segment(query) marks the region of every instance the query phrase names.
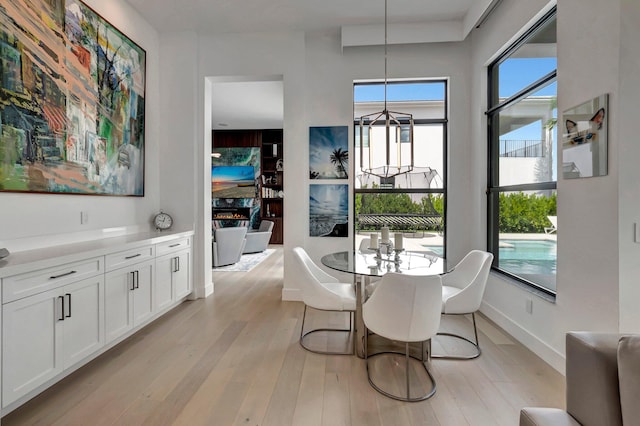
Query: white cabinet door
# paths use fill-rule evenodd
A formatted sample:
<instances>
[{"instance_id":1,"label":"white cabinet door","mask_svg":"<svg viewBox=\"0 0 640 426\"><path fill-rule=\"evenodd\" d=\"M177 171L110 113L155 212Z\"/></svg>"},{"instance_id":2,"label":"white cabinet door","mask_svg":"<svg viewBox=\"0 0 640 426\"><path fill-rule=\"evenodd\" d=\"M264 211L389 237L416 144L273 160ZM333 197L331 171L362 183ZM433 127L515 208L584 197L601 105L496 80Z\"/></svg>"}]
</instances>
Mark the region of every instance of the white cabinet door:
<instances>
[{"instance_id":1,"label":"white cabinet door","mask_svg":"<svg viewBox=\"0 0 640 426\"><path fill-rule=\"evenodd\" d=\"M3 351L2 362L3 379L2 388L2 405L6 406L54 377L63 370L63 364L60 352L61 346L63 318L62 301L64 297L60 295L60 290L56 289L22 299L3 305L2 336L2 347Z\"/></svg>"},{"instance_id":2,"label":"white cabinet door","mask_svg":"<svg viewBox=\"0 0 640 426\"><path fill-rule=\"evenodd\" d=\"M124 269L108 272L105 276L104 306L105 308L105 337L106 343L110 342L124 334L128 331L133 328L133 307L131 301L130 293L133 289L133 275L129 269Z\"/></svg>"},{"instance_id":3,"label":"white cabinet door","mask_svg":"<svg viewBox=\"0 0 640 426\"><path fill-rule=\"evenodd\" d=\"M154 261L150 261L139 264L133 266L135 274L135 288L132 292L133 302L133 309L134 327L147 321L154 314L153 297L153 279Z\"/></svg>"},{"instance_id":4,"label":"white cabinet door","mask_svg":"<svg viewBox=\"0 0 640 426\"><path fill-rule=\"evenodd\" d=\"M171 255L167 255L156 259L156 279L154 293L156 311L162 311L173 303L173 295L172 278L174 266L175 256Z\"/></svg>"},{"instance_id":5,"label":"white cabinet door","mask_svg":"<svg viewBox=\"0 0 640 426\"><path fill-rule=\"evenodd\" d=\"M108 343L121 336L134 327L148 320L154 312L153 306L152 289L154 261L147 261L110 272L105 275L105 338Z\"/></svg>"},{"instance_id":6,"label":"white cabinet door","mask_svg":"<svg viewBox=\"0 0 640 426\"><path fill-rule=\"evenodd\" d=\"M176 260L174 260L174 264L176 264L173 270L173 280L175 292L175 301L190 294L191 292L191 251L183 251L175 255Z\"/></svg>"},{"instance_id":7,"label":"white cabinet door","mask_svg":"<svg viewBox=\"0 0 640 426\"><path fill-rule=\"evenodd\" d=\"M102 301L104 277L102 275L65 286L64 293L65 308L63 326L63 346L64 368L69 367L102 347L104 342L102 314Z\"/></svg>"}]
</instances>

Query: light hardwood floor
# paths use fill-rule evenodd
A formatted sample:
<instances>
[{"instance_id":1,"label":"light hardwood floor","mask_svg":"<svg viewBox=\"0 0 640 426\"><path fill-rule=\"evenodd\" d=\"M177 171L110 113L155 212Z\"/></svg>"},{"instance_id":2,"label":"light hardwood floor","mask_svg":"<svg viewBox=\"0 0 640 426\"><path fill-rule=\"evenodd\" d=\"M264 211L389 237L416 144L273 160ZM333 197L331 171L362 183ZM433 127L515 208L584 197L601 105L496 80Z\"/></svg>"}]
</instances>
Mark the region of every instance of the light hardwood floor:
<instances>
[{"instance_id":1,"label":"light hardwood floor","mask_svg":"<svg viewBox=\"0 0 640 426\"><path fill-rule=\"evenodd\" d=\"M431 367L438 385L435 396L421 403L403 403L386 398L372 389L367 382L364 360L351 356L325 356L304 351L298 343L303 307L302 302L281 302L283 250L279 250L251 272L214 272L216 291L212 297L185 303L2 419L2 425L42 424L47 425L330 425L517 425L520 408L524 406L564 406L564 378L535 355L488 321L479 318L482 357L471 361L432 360ZM444 318L442 326L452 329L471 326L464 318ZM447 343L434 343L434 351L446 349Z\"/></svg>"}]
</instances>

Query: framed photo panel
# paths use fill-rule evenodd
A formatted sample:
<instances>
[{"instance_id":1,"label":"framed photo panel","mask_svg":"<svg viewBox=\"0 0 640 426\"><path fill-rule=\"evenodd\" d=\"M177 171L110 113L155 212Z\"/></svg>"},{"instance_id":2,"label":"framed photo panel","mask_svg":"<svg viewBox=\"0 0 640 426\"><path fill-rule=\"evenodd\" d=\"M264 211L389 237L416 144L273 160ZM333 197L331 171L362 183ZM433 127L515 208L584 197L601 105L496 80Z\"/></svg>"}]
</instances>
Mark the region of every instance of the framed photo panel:
<instances>
[{"instance_id":1,"label":"framed photo panel","mask_svg":"<svg viewBox=\"0 0 640 426\"><path fill-rule=\"evenodd\" d=\"M608 140L607 136L608 126L608 95L606 94L564 111L562 122L564 133L562 148L563 178L568 179L587 177L602 176L608 175Z\"/></svg>"},{"instance_id":2,"label":"framed photo panel","mask_svg":"<svg viewBox=\"0 0 640 426\"><path fill-rule=\"evenodd\" d=\"M348 138L348 126L331 126L329 127L310 127L309 134L309 173L310 179L348 179L349 161Z\"/></svg>"},{"instance_id":3,"label":"framed photo panel","mask_svg":"<svg viewBox=\"0 0 640 426\"><path fill-rule=\"evenodd\" d=\"M311 184L309 191L309 222L310 236L315 237L348 237L348 185L344 184Z\"/></svg>"}]
</instances>

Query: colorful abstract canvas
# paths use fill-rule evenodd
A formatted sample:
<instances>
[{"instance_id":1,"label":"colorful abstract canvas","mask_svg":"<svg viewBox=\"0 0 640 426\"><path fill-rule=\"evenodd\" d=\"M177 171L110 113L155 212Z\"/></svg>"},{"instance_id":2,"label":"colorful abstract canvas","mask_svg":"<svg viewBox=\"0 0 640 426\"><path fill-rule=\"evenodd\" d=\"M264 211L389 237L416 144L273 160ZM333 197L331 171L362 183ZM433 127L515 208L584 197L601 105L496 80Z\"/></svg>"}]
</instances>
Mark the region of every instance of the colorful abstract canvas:
<instances>
[{"instance_id":1,"label":"colorful abstract canvas","mask_svg":"<svg viewBox=\"0 0 640 426\"><path fill-rule=\"evenodd\" d=\"M0 191L135 196L144 196L145 75L146 52L90 8L78 0L13 0L0 6Z\"/></svg>"}]
</instances>

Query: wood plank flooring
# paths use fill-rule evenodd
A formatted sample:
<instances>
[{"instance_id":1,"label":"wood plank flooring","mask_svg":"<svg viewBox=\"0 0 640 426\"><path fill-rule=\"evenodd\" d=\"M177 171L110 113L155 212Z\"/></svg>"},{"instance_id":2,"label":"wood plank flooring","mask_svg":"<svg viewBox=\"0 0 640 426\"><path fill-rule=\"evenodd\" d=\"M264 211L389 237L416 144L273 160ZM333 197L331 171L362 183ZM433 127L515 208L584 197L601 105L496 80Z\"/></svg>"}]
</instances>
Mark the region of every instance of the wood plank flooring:
<instances>
[{"instance_id":1,"label":"wood plank flooring","mask_svg":"<svg viewBox=\"0 0 640 426\"><path fill-rule=\"evenodd\" d=\"M250 272L214 272L215 294L208 298L185 303L2 419L3 425L287 425L492 425L517 425L520 408L524 406L564 407L564 378L532 353L484 318L479 318L480 341L483 352L480 358L470 361L433 360L430 366L438 385L435 396L421 403L403 403L383 397L368 385L364 360L351 356L327 356L306 352L298 343L303 307L301 302L281 302L283 255L281 248ZM462 317L444 317L443 329L470 331L470 321ZM437 340L433 344L434 351L464 351L450 342ZM318 323L326 313L320 313L309 320ZM329 318L332 323L341 323L341 317ZM387 360L389 369L393 370L394 360Z\"/></svg>"}]
</instances>

